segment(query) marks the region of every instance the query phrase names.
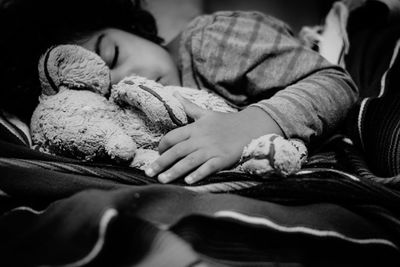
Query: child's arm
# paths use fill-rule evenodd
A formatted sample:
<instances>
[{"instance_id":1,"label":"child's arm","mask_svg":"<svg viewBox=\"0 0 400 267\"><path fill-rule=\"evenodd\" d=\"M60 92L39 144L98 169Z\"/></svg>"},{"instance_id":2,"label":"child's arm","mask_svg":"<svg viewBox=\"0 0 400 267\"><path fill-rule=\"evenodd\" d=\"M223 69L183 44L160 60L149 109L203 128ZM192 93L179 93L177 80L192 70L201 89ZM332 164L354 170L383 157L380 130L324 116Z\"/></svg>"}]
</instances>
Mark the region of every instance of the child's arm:
<instances>
[{"instance_id":1,"label":"child's arm","mask_svg":"<svg viewBox=\"0 0 400 267\"><path fill-rule=\"evenodd\" d=\"M153 172L147 172L152 176L166 170L167 178L161 174L160 180L167 182L194 171L197 181L212 172L229 167L237 161L244 146L253 138L270 133L277 133L289 138L300 138L308 144L314 142L335 129L357 99L358 94L357 89L349 76L343 69L328 62L315 52L304 47L290 35L287 27L278 20L255 13L224 12L199 18L192 23L183 35L182 65L184 86L192 87L197 86L213 90L237 105L254 104L236 114L208 114L200 117L195 123L169 133L161 143L160 148L162 155L153 165Z\"/></svg>"},{"instance_id":2,"label":"child's arm","mask_svg":"<svg viewBox=\"0 0 400 267\"><path fill-rule=\"evenodd\" d=\"M239 161L241 155L244 147L253 139L257 138L267 133L274 133L282 135L282 132L277 124L261 109L257 107L250 107L238 113L221 113L204 110L187 100L180 97L180 100L189 116L196 120L195 122L183 127L178 128L168 133L161 141L159 147L160 157L151 165L151 169L146 172L149 176L153 176L160 171L169 169L159 176L159 180L164 183L174 180L179 177L186 176L185 181L190 184L200 180L211 174L223 169L227 169Z\"/></svg>"}]
</instances>

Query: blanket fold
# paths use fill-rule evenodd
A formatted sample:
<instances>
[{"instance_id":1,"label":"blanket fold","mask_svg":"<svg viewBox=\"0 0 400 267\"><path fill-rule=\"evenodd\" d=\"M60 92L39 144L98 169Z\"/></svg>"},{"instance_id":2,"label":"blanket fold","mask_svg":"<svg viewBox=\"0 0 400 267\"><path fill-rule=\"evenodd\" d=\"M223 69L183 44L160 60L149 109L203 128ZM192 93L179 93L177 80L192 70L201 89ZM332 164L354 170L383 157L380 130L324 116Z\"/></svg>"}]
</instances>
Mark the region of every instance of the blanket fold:
<instances>
[{"instance_id":1,"label":"blanket fold","mask_svg":"<svg viewBox=\"0 0 400 267\"><path fill-rule=\"evenodd\" d=\"M162 266L189 266L193 263L202 263L206 266L253 266L256 261L259 267L277 263L306 266L310 260L315 264L338 266L345 263L354 266L372 266L377 263L392 266L397 262L400 253L399 246L394 243L386 230L354 212L340 206L328 203L288 206L227 194L196 193L177 186L152 185L126 189L106 191L98 190L86 190L67 198L53 203L43 210L35 210L23 205L0 216L0 248L4 253L7 266L34 266L38 265L53 266L93 266L121 266L125 265L140 266L161 266L150 264L163 263Z\"/></svg>"},{"instance_id":2,"label":"blanket fold","mask_svg":"<svg viewBox=\"0 0 400 267\"><path fill-rule=\"evenodd\" d=\"M339 266L346 263L352 266L400 265L400 196L397 180L377 177L369 171L359 152L342 137L337 137L310 159L302 171L285 179L272 176L265 179L230 171L218 173L192 186L188 186L181 180L169 185L161 185L155 179L146 177L142 171L128 167L88 163L46 155L36 151L22 152L26 148L0 143L4 148L0 153L1 190L0 249L4 253L7 266L194 266L271 266L278 263L282 266Z\"/></svg>"}]
</instances>

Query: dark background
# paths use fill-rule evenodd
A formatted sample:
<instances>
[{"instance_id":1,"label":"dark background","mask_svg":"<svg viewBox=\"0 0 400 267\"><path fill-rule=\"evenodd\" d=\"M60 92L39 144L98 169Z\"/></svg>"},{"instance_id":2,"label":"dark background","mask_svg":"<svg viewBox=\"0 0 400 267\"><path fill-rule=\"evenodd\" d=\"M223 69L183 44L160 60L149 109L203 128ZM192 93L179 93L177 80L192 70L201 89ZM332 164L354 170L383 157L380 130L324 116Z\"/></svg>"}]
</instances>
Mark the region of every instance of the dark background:
<instances>
[{"instance_id":1,"label":"dark background","mask_svg":"<svg viewBox=\"0 0 400 267\"><path fill-rule=\"evenodd\" d=\"M273 15L287 22L292 28L295 33L299 31L302 26L320 24L331 5L334 0L145 0L148 7L157 18L160 32L163 37L168 41L183 29L184 25L197 15L204 13L211 13L220 10L256 10Z\"/></svg>"}]
</instances>

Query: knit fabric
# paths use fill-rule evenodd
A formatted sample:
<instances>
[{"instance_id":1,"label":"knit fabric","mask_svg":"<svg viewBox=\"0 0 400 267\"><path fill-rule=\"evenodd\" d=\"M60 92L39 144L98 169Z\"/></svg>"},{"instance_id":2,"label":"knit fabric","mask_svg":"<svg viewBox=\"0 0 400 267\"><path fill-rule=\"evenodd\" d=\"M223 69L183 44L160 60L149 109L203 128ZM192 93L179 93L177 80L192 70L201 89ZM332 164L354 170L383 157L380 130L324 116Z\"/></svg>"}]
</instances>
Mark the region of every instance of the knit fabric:
<instances>
[{"instance_id":1,"label":"knit fabric","mask_svg":"<svg viewBox=\"0 0 400 267\"><path fill-rule=\"evenodd\" d=\"M218 12L214 14L202 16L194 20L182 34L179 65L182 72L182 81L185 86L211 90L221 95L233 104L242 107L252 104L266 111L279 125L287 137L296 137L308 142L325 135L337 127L357 99L357 90L349 76L343 69L330 63L317 53L306 47L291 35L290 30L284 23L276 19L257 12Z\"/></svg>"}]
</instances>

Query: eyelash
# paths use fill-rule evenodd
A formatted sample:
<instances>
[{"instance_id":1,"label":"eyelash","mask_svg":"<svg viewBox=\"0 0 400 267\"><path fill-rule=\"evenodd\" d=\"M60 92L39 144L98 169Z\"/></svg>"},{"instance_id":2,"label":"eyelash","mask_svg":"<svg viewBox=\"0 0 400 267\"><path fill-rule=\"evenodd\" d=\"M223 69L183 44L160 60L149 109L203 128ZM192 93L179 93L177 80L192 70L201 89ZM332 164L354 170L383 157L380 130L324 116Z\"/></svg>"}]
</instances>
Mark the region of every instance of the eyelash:
<instances>
[{"instance_id":1,"label":"eyelash","mask_svg":"<svg viewBox=\"0 0 400 267\"><path fill-rule=\"evenodd\" d=\"M111 69L113 69L116 65L118 61L119 53L119 47L117 46L115 46L114 51L114 56L112 61L109 67Z\"/></svg>"}]
</instances>

